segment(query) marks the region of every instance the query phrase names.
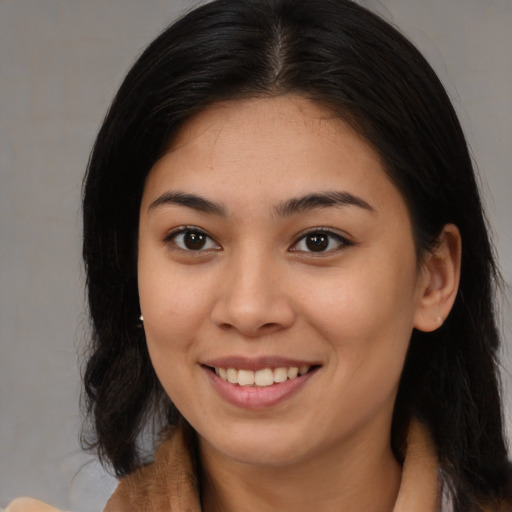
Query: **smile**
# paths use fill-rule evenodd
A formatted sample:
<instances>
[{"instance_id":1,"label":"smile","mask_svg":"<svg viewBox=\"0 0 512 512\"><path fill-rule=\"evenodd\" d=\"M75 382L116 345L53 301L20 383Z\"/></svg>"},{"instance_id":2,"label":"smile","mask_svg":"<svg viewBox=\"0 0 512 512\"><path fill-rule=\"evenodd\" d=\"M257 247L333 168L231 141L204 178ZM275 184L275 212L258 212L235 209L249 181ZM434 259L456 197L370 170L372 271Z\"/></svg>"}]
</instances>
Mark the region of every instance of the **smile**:
<instances>
[{"instance_id":1,"label":"smile","mask_svg":"<svg viewBox=\"0 0 512 512\"><path fill-rule=\"evenodd\" d=\"M272 356L263 356L255 358L249 358L241 356L227 356L201 362L200 366L212 387L222 399L239 408L259 410L275 406L286 400L290 399L302 390L310 380L314 379L323 365L320 361L302 360Z\"/></svg>"},{"instance_id":2,"label":"smile","mask_svg":"<svg viewBox=\"0 0 512 512\"><path fill-rule=\"evenodd\" d=\"M309 366L303 366L299 367L293 366L288 367L265 368L255 371L245 369L241 369L217 367L214 368L215 373L223 380L232 384L243 386L265 387L295 379L299 376L305 375L312 368Z\"/></svg>"}]
</instances>

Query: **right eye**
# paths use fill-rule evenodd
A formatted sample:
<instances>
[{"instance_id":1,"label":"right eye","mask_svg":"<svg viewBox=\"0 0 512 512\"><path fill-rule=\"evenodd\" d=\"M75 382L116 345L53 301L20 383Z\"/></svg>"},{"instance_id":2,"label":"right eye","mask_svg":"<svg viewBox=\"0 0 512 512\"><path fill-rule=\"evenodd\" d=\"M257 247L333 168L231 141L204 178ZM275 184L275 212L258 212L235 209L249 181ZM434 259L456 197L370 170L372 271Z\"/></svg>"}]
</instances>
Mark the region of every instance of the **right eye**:
<instances>
[{"instance_id":1,"label":"right eye","mask_svg":"<svg viewBox=\"0 0 512 512\"><path fill-rule=\"evenodd\" d=\"M175 230L168 234L165 239L166 242L170 242L178 248L185 251L196 251L194 252L213 250L220 250L221 248L210 236L203 231L197 228L183 227Z\"/></svg>"}]
</instances>

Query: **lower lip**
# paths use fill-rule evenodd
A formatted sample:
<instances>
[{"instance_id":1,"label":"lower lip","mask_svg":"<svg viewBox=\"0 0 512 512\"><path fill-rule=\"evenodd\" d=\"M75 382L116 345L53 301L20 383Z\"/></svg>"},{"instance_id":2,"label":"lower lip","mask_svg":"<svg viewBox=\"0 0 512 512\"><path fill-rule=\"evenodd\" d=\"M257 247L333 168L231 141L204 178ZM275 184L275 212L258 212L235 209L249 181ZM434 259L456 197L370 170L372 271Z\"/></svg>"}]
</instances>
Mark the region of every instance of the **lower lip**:
<instances>
[{"instance_id":1,"label":"lower lip","mask_svg":"<svg viewBox=\"0 0 512 512\"><path fill-rule=\"evenodd\" d=\"M203 367L215 390L228 402L238 407L248 409L264 409L278 404L286 400L296 394L316 372L319 368L315 368L304 375L268 386L259 387L257 386L243 386L232 384L219 377L209 368Z\"/></svg>"}]
</instances>

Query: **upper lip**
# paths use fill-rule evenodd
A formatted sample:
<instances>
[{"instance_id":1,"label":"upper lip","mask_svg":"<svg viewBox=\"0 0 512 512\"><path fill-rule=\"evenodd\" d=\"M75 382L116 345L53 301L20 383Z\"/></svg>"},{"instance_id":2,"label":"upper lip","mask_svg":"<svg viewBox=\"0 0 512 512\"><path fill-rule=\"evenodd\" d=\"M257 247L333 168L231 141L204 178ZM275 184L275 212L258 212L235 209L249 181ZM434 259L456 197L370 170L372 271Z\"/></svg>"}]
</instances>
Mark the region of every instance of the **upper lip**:
<instances>
[{"instance_id":1,"label":"upper lip","mask_svg":"<svg viewBox=\"0 0 512 512\"><path fill-rule=\"evenodd\" d=\"M267 368L291 367L316 366L320 364L315 361L275 356L263 356L254 358L250 358L241 356L227 356L206 360L201 362L202 365L214 368L231 368L256 371Z\"/></svg>"}]
</instances>

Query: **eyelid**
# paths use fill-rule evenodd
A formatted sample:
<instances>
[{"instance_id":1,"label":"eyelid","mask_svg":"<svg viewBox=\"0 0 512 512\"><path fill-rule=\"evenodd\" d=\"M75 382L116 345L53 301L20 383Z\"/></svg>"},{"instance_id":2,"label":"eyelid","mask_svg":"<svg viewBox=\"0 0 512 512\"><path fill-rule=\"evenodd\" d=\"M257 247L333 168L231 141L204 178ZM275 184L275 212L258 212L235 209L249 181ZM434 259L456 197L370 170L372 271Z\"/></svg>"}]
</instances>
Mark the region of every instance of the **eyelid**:
<instances>
[{"instance_id":1,"label":"eyelid","mask_svg":"<svg viewBox=\"0 0 512 512\"><path fill-rule=\"evenodd\" d=\"M213 236L209 234L206 230L193 225L183 225L172 229L166 233L163 239L163 243L167 244L172 243L175 238L181 234L189 232L193 232L198 233L203 235L213 242L217 246L212 250L221 250L222 249L220 245ZM173 249L182 251L186 253L197 254L207 252L213 249L211 248L194 250L192 249L186 249L179 247L175 242Z\"/></svg>"},{"instance_id":2,"label":"eyelid","mask_svg":"<svg viewBox=\"0 0 512 512\"><path fill-rule=\"evenodd\" d=\"M315 228L310 228L300 233L296 238L289 250L291 252L296 252L313 256L318 256L318 257L330 255L344 250L348 247L353 246L354 244L347 235L340 232L332 228L320 227L313 227ZM324 251L307 251L294 248L296 246L305 238L309 235L313 235L314 234L322 234L335 239L339 242L339 245L335 248Z\"/></svg>"}]
</instances>

